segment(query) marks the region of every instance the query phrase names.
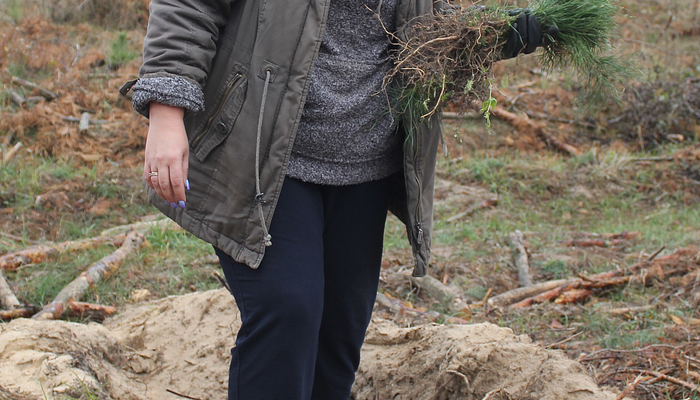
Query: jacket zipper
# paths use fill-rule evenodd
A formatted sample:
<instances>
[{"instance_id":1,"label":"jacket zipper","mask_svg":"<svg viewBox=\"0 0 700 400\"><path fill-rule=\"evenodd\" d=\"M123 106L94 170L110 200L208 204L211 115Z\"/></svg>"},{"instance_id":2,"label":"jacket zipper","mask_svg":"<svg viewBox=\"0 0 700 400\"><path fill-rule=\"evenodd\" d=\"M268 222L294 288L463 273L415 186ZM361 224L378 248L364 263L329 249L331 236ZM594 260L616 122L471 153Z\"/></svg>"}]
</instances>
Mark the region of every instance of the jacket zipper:
<instances>
[{"instance_id":1,"label":"jacket zipper","mask_svg":"<svg viewBox=\"0 0 700 400\"><path fill-rule=\"evenodd\" d=\"M416 239L419 249L422 245L424 237L424 233L422 229L421 220L421 212L420 212L422 200L422 183L416 171L417 158L418 154L418 141L416 141L416 148L414 152L413 158L414 164L414 178L418 187L418 196L415 210L414 211L414 216L415 220L414 225Z\"/></svg>"},{"instance_id":2,"label":"jacket zipper","mask_svg":"<svg viewBox=\"0 0 700 400\"><path fill-rule=\"evenodd\" d=\"M226 100L230 92L237 82L242 78L242 74L237 73L231 81L227 84L227 88L217 109L215 113L208 120L205 128L200 135L197 136L192 142L191 147L192 149L196 148L198 144L208 131L214 119L218 116L221 111Z\"/></svg>"}]
</instances>

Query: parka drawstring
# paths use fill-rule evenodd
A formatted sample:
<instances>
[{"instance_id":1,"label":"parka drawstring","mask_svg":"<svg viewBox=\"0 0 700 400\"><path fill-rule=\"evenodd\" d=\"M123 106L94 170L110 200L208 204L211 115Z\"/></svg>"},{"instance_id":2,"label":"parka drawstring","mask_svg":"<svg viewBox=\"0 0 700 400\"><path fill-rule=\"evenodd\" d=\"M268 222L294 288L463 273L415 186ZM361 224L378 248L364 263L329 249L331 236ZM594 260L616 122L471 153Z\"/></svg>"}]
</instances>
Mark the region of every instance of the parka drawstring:
<instances>
[{"instance_id":1,"label":"parka drawstring","mask_svg":"<svg viewBox=\"0 0 700 400\"><path fill-rule=\"evenodd\" d=\"M265 202L264 197L265 193L261 192L260 181L260 152L263 120L268 88L271 76L271 72L268 68L266 71L266 76L264 85L257 130L256 147L255 177L256 191L255 199L259 213L260 219L262 226L264 238L264 244L268 247L272 245L271 239L272 238L268 231L262 206Z\"/></svg>"}]
</instances>

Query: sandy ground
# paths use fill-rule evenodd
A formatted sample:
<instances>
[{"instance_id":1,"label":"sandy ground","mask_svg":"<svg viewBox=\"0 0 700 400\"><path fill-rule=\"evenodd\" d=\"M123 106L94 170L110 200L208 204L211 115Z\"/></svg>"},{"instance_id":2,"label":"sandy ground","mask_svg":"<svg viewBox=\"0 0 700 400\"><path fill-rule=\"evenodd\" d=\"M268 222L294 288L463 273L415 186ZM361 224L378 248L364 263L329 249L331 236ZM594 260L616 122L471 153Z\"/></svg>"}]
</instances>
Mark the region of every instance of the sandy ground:
<instances>
[{"instance_id":1,"label":"sandy ground","mask_svg":"<svg viewBox=\"0 0 700 400\"><path fill-rule=\"evenodd\" d=\"M182 399L173 392L199 399L226 399L230 351L240 322L237 309L232 297L224 289L173 297L127 307L119 315L99 324L79 324L61 321L37 321L22 319L0 325L0 399L45 399L58 399L70 396L77 398L88 388L101 399L130 400ZM374 319L368 332L353 394L354 400L399 399L468 399L615 400L616 394L598 387L577 362L568 359L560 352L547 350L532 344L527 336L515 336L511 330L487 324L441 326L427 325L411 328L400 328L390 321Z\"/></svg>"}]
</instances>

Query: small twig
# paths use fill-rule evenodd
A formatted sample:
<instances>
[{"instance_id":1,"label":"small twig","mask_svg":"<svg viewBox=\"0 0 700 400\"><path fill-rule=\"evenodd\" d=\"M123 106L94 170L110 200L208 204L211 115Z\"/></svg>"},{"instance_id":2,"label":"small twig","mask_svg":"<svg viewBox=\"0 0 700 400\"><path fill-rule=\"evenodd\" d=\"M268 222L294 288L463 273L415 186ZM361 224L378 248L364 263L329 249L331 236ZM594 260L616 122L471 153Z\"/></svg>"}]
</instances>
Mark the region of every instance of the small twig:
<instances>
[{"instance_id":1,"label":"small twig","mask_svg":"<svg viewBox=\"0 0 700 400\"><path fill-rule=\"evenodd\" d=\"M189 399L194 400L202 400L199 398L193 397L179 393L175 391L170 389L166 389L166 391L170 393L180 397Z\"/></svg>"},{"instance_id":2,"label":"small twig","mask_svg":"<svg viewBox=\"0 0 700 400\"><path fill-rule=\"evenodd\" d=\"M697 391L699 390L698 386L688 382L680 380L671 376L654 371L648 370L635 369L631 369L627 372L632 372L650 375L667 381L683 387L692 391Z\"/></svg>"},{"instance_id":3,"label":"small twig","mask_svg":"<svg viewBox=\"0 0 700 400\"><path fill-rule=\"evenodd\" d=\"M462 378L466 384L467 388L467 390L471 392L471 386L467 376L460 372L455 370L449 369L445 371L448 373L450 373L456 375Z\"/></svg>"},{"instance_id":4,"label":"small twig","mask_svg":"<svg viewBox=\"0 0 700 400\"><path fill-rule=\"evenodd\" d=\"M82 117L80 118L68 116L61 116L62 120L67 122L80 123L83 119ZM106 124L110 122L106 120L97 120L89 119L89 113L88 116L89 124L98 125Z\"/></svg>"},{"instance_id":5,"label":"small twig","mask_svg":"<svg viewBox=\"0 0 700 400\"><path fill-rule=\"evenodd\" d=\"M655 252L651 255L649 257L647 261L650 262L654 260L666 247L664 244L661 248L660 248Z\"/></svg>"},{"instance_id":6,"label":"small twig","mask_svg":"<svg viewBox=\"0 0 700 400\"><path fill-rule=\"evenodd\" d=\"M232 291L230 287L225 278L221 276L221 274L217 271L213 271L213 274L216 278L228 291L228 292L232 294Z\"/></svg>"},{"instance_id":7,"label":"small twig","mask_svg":"<svg viewBox=\"0 0 700 400\"><path fill-rule=\"evenodd\" d=\"M505 389L501 388L498 388L500 389L495 389L488 392L482 400L486 400L490 399L492 395L497 394L503 391Z\"/></svg>"},{"instance_id":8,"label":"small twig","mask_svg":"<svg viewBox=\"0 0 700 400\"><path fill-rule=\"evenodd\" d=\"M483 118L482 114L475 112L452 112L442 111L441 116L443 120L450 119L479 119Z\"/></svg>"},{"instance_id":9,"label":"small twig","mask_svg":"<svg viewBox=\"0 0 700 400\"><path fill-rule=\"evenodd\" d=\"M570 341L586 333L586 331L582 331L580 332L575 334L565 339L554 343L546 347L547 348L551 348L555 347Z\"/></svg>"}]
</instances>

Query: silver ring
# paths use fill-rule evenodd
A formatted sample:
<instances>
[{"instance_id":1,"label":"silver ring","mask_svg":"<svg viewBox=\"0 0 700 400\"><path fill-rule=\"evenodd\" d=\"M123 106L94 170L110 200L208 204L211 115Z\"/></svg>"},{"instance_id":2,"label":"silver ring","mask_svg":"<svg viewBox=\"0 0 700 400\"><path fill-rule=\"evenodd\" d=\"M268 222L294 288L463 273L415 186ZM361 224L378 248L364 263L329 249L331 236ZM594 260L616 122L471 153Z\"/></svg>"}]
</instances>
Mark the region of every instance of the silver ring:
<instances>
[{"instance_id":1,"label":"silver ring","mask_svg":"<svg viewBox=\"0 0 700 400\"><path fill-rule=\"evenodd\" d=\"M148 175L149 178L154 176L158 176L158 172L157 171L155 172L149 172Z\"/></svg>"}]
</instances>

